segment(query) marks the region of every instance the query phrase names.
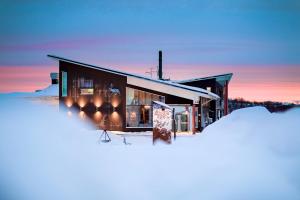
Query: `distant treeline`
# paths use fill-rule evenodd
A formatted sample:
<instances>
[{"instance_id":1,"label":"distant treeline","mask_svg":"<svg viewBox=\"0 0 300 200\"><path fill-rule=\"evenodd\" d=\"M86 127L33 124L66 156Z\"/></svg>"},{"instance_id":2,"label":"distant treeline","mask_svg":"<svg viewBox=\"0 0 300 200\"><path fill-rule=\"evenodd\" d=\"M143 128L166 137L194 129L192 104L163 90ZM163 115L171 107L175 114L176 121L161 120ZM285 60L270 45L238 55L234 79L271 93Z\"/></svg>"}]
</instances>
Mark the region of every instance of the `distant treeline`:
<instances>
[{"instance_id":1,"label":"distant treeline","mask_svg":"<svg viewBox=\"0 0 300 200\"><path fill-rule=\"evenodd\" d=\"M237 98L233 99L229 99L229 111L231 112L237 109L255 106L263 106L267 108L270 112L283 112L289 109L299 106L299 105L291 103L287 103L268 101L261 102L253 101L249 101L242 98Z\"/></svg>"}]
</instances>

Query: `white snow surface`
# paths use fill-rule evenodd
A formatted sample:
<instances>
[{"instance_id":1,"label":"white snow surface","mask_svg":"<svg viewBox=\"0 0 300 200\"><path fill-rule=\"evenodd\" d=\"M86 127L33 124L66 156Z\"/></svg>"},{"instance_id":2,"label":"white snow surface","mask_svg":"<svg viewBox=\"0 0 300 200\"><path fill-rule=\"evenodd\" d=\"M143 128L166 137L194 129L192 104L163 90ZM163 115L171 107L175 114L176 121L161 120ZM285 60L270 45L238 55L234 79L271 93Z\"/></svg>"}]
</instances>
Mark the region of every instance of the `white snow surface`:
<instances>
[{"instance_id":1,"label":"white snow surface","mask_svg":"<svg viewBox=\"0 0 300 200\"><path fill-rule=\"evenodd\" d=\"M7 97L58 97L59 93L59 85L57 84L52 84L45 88L40 91L36 92L16 92L4 94L3 93L1 94L0 92L0 99L2 96Z\"/></svg>"},{"instance_id":2,"label":"white snow surface","mask_svg":"<svg viewBox=\"0 0 300 200\"><path fill-rule=\"evenodd\" d=\"M238 110L214 123L195 136L179 137L171 145L159 144L153 146L151 136L124 136L109 133L112 139L111 143L98 143L100 132L93 130L85 123L78 121L74 113L70 118L64 111L58 112L57 106L40 104L21 98L15 98L10 95L1 95L0 100L1 110L0 125L1 129L0 138L0 199L44 200L65 199L181 199L300 199L300 109L294 109L284 113L272 114L262 107L255 107ZM127 141L132 145L123 145L123 136Z\"/></svg>"}]
</instances>

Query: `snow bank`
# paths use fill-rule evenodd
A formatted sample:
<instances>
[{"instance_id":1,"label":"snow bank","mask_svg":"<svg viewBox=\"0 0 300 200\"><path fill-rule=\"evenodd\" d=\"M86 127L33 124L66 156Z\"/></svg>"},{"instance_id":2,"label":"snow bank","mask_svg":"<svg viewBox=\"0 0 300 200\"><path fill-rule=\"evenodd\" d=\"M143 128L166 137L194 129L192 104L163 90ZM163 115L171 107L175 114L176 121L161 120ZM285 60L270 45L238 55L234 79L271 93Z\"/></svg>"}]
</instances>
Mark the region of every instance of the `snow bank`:
<instances>
[{"instance_id":1,"label":"snow bank","mask_svg":"<svg viewBox=\"0 0 300 200\"><path fill-rule=\"evenodd\" d=\"M180 137L171 145L152 145L151 137L126 137L133 145L123 145L122 136L112 135L113 144L98 143L100 133L89 129L87 125L78 121L73 117L68 117L65 112L59 113L51 106L36 104L18 99L0 98L1 109L0 160L0 199L150 199L300 199L300 176L298 172L300 165L299 138L300 122L299 124L300 109L280 114L270 114L266 109L259 107L249 108L236 111L210 126L202 133L192 137ZM140 140L141 144L137 145Z\"/></svg>"},{"instance_id":2,"label":"snow bank","mask_svg":"<svg viewBox=\"0 0 300 200\"><path fill-rule=\"evenodd\" d=\"M55 84L51 85L44 89L38 92L32 93L34 96L58 96L59 94L59 86L58 84Z\"/></svg>"},{"instance_id":3,"label":"snow bank","mask_svg":"<svg viewBox=\"0 0 300 200\"><path fill-rule=\"evenodd\" d=\"M7 97L11 98L14 97L55 97L59 95L59 85L57 84L52 84L54 85L50 85L42 90L37 92L22 92L4 93L0 94L0 98Z\"/></svg>"}]
</instances>

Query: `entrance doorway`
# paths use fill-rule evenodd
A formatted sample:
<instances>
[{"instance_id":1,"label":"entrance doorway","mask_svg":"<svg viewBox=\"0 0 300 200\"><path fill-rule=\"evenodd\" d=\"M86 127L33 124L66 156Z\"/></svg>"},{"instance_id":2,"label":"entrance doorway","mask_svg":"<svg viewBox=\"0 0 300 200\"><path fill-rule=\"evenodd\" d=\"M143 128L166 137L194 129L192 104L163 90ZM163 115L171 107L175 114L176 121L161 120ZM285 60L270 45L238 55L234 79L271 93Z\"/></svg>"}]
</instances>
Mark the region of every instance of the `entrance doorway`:
<instances>
[{"instance_id":1,"label":"entrance doorway","mask_svg":"<svg viewBox=\"0 0 300 200\"><path fill-rule=\"evenodd\" d=\"M176 132L188 132L189 130L189 126L188 113L186 112L182 112L184 113L178 113L175 115L176 127Z\"/></svg>"}]
</instances>

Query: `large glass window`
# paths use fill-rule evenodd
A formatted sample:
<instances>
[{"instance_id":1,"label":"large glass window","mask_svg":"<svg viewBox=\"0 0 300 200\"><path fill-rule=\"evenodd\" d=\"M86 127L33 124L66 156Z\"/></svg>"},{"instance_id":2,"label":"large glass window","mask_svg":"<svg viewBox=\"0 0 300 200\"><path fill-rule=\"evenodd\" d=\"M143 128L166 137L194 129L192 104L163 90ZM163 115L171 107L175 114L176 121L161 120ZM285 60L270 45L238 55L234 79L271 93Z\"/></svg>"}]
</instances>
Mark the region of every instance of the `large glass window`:
<instances>
[{"instance_id":1,"label":"large glass window","mask_svg":"<svg viewBox=\"0 0 300 200\"><path fill-rule=\"evenodd\" d=\"M159 101L164 102L165 99L164 96L161 96L147 92L127 87L126 88L126 126L129 127L152 127L152 101Z\"/></svg>"},{"instance_id":2,"label":"large glass window","mask_svg":"<svg viewBox=\"0 0 300 200\"><path fill-rule=\"evenodd\" d=\"M66 97L67 95L67 72L62 71L62 97Z\"/></svg>"}]
</instances>

